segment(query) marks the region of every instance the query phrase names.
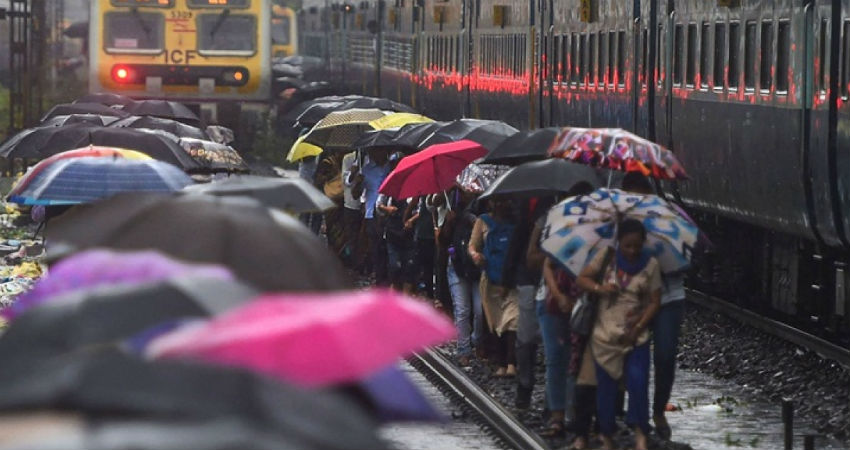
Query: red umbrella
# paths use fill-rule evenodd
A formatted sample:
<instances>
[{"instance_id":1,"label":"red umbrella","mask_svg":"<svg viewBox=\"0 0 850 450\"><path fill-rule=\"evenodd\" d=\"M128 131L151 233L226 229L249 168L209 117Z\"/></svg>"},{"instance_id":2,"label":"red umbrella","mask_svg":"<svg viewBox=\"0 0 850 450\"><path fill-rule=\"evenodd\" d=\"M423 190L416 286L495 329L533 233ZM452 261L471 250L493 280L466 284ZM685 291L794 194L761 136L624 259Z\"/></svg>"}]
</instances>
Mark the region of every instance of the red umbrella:
<instances>
[{"instance_id":1,"label":"red umbrella","mask_svg":"<svg viewBox=\"0 0 850 450\"><path fill-rule=\"evenodd\" d=\"M379 188L379 192L395 198L407 198L441 192L451 187L455 184L457 176L473 161L486 155L488 150L479 144L469 140L461 140L455 142L432 145L420 152L403 158L396 167L387 177Z\"/></svg>"}]
</instances>

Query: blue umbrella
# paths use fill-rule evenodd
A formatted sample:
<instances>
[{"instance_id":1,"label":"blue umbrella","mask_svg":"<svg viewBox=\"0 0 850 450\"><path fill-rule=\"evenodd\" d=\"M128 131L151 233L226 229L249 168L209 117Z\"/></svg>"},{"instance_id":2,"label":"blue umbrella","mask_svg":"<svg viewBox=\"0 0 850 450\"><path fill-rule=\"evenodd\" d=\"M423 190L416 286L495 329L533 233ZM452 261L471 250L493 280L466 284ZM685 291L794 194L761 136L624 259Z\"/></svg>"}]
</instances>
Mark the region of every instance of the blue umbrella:
<instances>
[{"instance_id":1,"label":"blue umbrella","mask_svg":"<svg viewBox=\"0 0 850 450\"><path fill-rule=\"evenodd\" d=\"M108 157L79 157L50 162L50 166L41 168L37 165L33 170L39 169L35 176L29 178L25 186L15 186L10 193L8 200L12 202L27 205L65 205L92 202L121 192L134 191L157 192L172 192L194 183L183 171L170 164L155 160L137 160Z\"/></svg>"}]
</instances>

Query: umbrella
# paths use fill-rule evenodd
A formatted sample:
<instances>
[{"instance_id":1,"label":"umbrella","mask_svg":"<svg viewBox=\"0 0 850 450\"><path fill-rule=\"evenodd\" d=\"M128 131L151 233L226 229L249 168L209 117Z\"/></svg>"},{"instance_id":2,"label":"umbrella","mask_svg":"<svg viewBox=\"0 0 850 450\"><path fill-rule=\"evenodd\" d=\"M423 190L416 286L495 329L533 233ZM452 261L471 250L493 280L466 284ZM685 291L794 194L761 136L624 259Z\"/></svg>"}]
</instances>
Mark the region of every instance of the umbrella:
<instances>
[{"instance_id":1,"label":"umbrella","mask_svg":"<svg viewBox=\"0 0 850 450\"><path fill-rule=\"evenodd\" d=\"M207 171L245 172L249 171L249 167L235 149L227 145L205 140L184 137L179 139L179 145Z\"/></svg>"},{"instance_id":2,"label":"umbrella","mask_svg":"<svg viewBox=\"0 0 850 450\"><path fill-rule=\"evenodd\" d=\"M558 128L544 128L536 130L522 131L509 137L490 152L482 161L486 163L514 165L530 161L543 159L547 157L547 151L557 135L559 130Z\"/></svg>"},{"instance_id":3,"label":"umbrella","mask_svg":"<svg viewBox=\"0 0 850 450\"><path fill-rule=\"evenodd\" d=\"M509 166L489 164L480 164L472 163L465 168L458 176L456 181L458 186L464 191L477 194L481 194L491 186L496 180L510 169Z\"/></svg>"},{"instance_id":4,"label":"umbrella","mask_svg":"<svg viewBox=\"0 0 850 450\"><path fill-rule=\"evenodd\" d=\"M161 100L142 100L140 101L135 101L123 107L123 110L127 113L139 116L152 116L176 120L194 126L199 124L200 120L197 115L184 105L178 102Z\"/></svg>"},{"instance_id":5,"label":"umbrella","mask_svg":"<svg viewBox=\"0 0 850 450\"><path fill-rule=\"evenodd\" d=\"M464 139L479 143L482 146L489 150L496 148L500 144L509 137L518 132L518 130L500 121L469 119L460 119L449 123L437 130L430 136L420 143L418 147L423 148L440 143L453 142Z\"/></svg>"},{"instance_id":6,"label":"umbrella","mask_svg":"<svg viewBox=\"0 0 850 450\"><path fill-rule=\"evenodd\" d=\"M574 163L560 159L548 159L541 161L533 161L522 164L510 170L493 183L480 197L484 198L496 195L508 194L530 196L540 196L553 195L567 192L576 184L580 182L586 182L595 188L601 186L599 177L594 169L585 165Z\"/></svg>"},{"instance_id":7,"label":"umbrella","mask_svg":"<svg viewBox=\"0 0 850 450\"><path fill-rule=\"evenodd\" d=\"M304 137L304 141L313 144L326 150L350 150L352 145L363 132L374 129L370 122L388 115L385 111L374 109L351 109L330 113L313 127Z\"/></svg>"},{"instance_id":8,"label":"umbrella","mask_svg":"<svg viewBox=\"0 0 850 450\"><path fill-rule=\"evenodd\" d=\"M314 100L315 105L307 108L298 116L296 120L299 125L305 127L309 127L318 123L322 120L329 114L333 112L340 112L355 109L376 109L386 111L397 112L416 113L413 109L406 105L382 98L367 97L355 96L337 97L324 97Z\"/></svg>"},{"instance_id":9,"label":"umbrella","mask_svg":"<svg viewBox=\"0 0 850 450\"><path fill-rule=\"evenodd\" d=\"M126 128L96 127L80 124L70 126L39 128L15 142L0 146L0 156L8 158L37 158L42 159L58 153L91 145L113 147L139 151L159 160L172 164L184 170L199 169L199 164L178 145L175 138L170 138L163 134L145 132Z\"/></svg>"},{"instance_id":10,"label":"umbrella","mask_svg":"<svg viewBox=\"0 0 850 450\"><path fill-rule=\"evenodd\" d=\"M540 247L576 277L599 250L614 246L616 223L625 218L632 218L642 222L647 232L646 246L658 260L662 272L669 273L681 271L688 267L699 231L695 224L684 218L663 199L657 196L630 193L614 189L598 189L589 195L569 198L556 205L549 211Z\"/></svg>"},{"instance_id":11,"label":"umbrella","mask_svg":"<svg viewBox=\"0 0 850 450\"><path fill-rule=\"evenodd\" d=\"M304 448L296 445L280 434L237 419L227 418L204 420L179 420L162 418L136 419L109 418L105 419L87 419L80 414L39 411L41 412L9 414L0 418L0 449L7 450L211 450L239 449L244 450L280 450L284 444L288 448Z\"/></svg>"},{"instance_id":12,"label":"umbrella","mask_svg":"<svg viewBox=\"0 0 850 450\"><path fill-rule=\"evenodd\" d=\"M55 296L99 286L131 283L149 282L177 276L194 276L229 280L233 278L229 270L221 266L211 265L191 264L173 259L157 251L118 252L106 249L94 249L81 252L70 256L50 267L49 275L41 279L28 291L20 295L13 304L2 312L3 317L12 319L32 307L40 304Z\"/></svg>"},{"instance_id":13,"label":"umbrella","mask_svg":"<svg viewBox=\"0 0 850 450\"><path fill-rule=\"evenodd\" d=\"M228 266L240 279L266 290L332 290L350 287L350 282L339 262L318 237L294 218L267 208L255 200L242 197L217 197L201 195L174 196L144 193L129 193L118 195L95 204L79 206L55 219L45 231L49 254L62 249L50 248L63 244L79 249L98 246L119 249L157 249L171 256L190 261L216 263Z\"/></svg>"},{"instance_id":14,"label":"umbrella","mask_svg":"<svg viewBox=\"0 0 850 450\"><path fill-rule=\"evenodd\" d=\"M68 158L52 161L42 161L33 168L34 175L26 178L26 182L14 185L8 196L9 201L25 205L63 205L85 203L109 197L118 193L132 191L159 192L172 192L194 183L190 177L180 170L170 164L150 159L129 159L107 156L103 157L88 157Z\"/></svg>"},{"instance_id":15,"label":"umbrella","mask_svg":"<svg viewBox=\"0 0 850 450\"><path fill-rule=\"evenodd\" d=\"M368 123L375 129L378 130L392 128L398 128L411 123L425 123L434 122L434 120L425 116L418 114L402 112L396 112L372 121Z\"/></svg>"},{"instance_id":16,"label":"umbrella","mask_svg":"<svg viewBox=\"0 0 850 450\"><path fill-rule=\"evenodd\" d=\"M292 162L296 162L307 157L316 156L323 152L322 148L307 142L305 142L306 135L303 135L294 142L287 156L287 161Z\"/></svg>"},{"instance_id":17,"label":"umbrella","mask_svg":"<svg viewBox=\"0 0 850 450\"><path fill-rule=\"evenodd\" d=\"M89 23L86 21L82 21L71 23L68 27L63 30L63 34L67 37L72 38L88 38L89 34Z\"/></svg>"},{"instance_id":18,"label":"umbrella","mask_svg":"<svg viewBox=\"0 0 850 450\"><path fill-rule=\"evenodd\" d=\"M448 124L447 122L430 122L424 123L409 124L402 127L400 129L394 138L394 143L399 147L415 150L421 149L419 144L440 129Z\"/></svg>"},{"instance_id":19,"label":"umbrella","mask_svg":"<svg viewBox=\"0 0 850 450\"><path fill-rule=\"evenodd\" d=\"M621 129L603 129L571 128L567 127L562 129L548 150L549 156L568 159L597 167L603 167L627 172L636 171L658 179L687 179L687 174L672 152L652 142Z\"/></svg>"},{"instance_id":20,"label":"umbrella","mask_svg":"<svg viewBox=\"0 0 850 450\"><path fill-rule=\"evenodd\" d=\"M360 379L392 364L400 357L452 338L455 332L451 322L426 304L390 290L346 291L331 295L270 295L262 297L200 325L192 324L163 335L151 342L146 351L147 355L159 358L185 357L240 367L248 367L305 386L320 386Z\"/></svg>"},{"instance_id":21,"label":"umbrella","mask_svg":"<svg viewBox=\"0 0 850 450\"><path fill-rule=\"evenodd\" d=\"M223 126L217 125L208 125L205 130L205 134L209 136L209 140L218 143L227 145L235 141L234 133L232 129Z\"/></svg>"},{"instance_id":22,"label":"umbrella","mask_svg":"<svg viewBox=\"0 0 850 450\"><path fill-rule=\"evenodd\" d=\"M263 378L245 371L171 361L149 362L114 351L93 351L42 360L17 361L0 372L0 411L15 411L53 408L80 412L91 418L122 419L205 420L226 419L237 420L283 436L279 448L364 449L382 449L387 447L375 435L375 424L355 405L338 396L324 392L306 391Z\"/></svg>"},{"instance_id":23,"label":"umbrella","mask_svg":"<svg viewBox=\"0 0 850 450\"><path fill-rule=\"evenodd\" d=\"M20 314L8 327L0 340L0 354L5 358L31 358L57 355L89 346L116 343L164 322L220 314L253 298L258 293L251 288L232 280L202 276L181 276L142 283L109 284L71 292L51 298L47 301Z\"/></svg>"},{"instance_id":24,"label":"umbrella","mask_svg":"<svg viewBox=\"0 0 850 450\"><path fill-rule=\"evenodd\" d=\"M317 98L334 94L336 90L333 86L326 82L311 82L306 85L295 90L288 99L287 105L294 105ZM288 114L284 117L288 119L287 123L293 124L297 119L297 117L304 111L302 110L292 116Z\"/></svg>"},{"instance_id":25,"label":"umbrella","mask_svg":"<svg viewBox=\"0 0 850 450\"><path fill-rule=\"evenodd\" d=\"M395 198L407 198L440 192L449 188L455 184L457 176L474 160L486 154L487 150L477 143L465 140L455 142L433 145L418 153L403 158L392 172L388 175L379 188L379 192Z\"/></svg>"},{"instance_id":26,"label":"umbrella","mask_svg":"<svg viewBox=\"0 0 850 450\"><path fill-rule=\"evenodd\" d=\"M346 102L343 97L332 95L315 98L301 102L294 106L283 118L284 123L288 123L295 127L304 128L311 128L328 114ZM305 116L304 121L300 120L308 110L311 110L321 104L321 110L311 112L309 118Z\"/></svg>"},{"instance_id":27,"label":"umbrella","mask_svg":"<svg viewBox=\"0 0 850 450\"><path fill-rule=\"evenodd\" d=\"M98 126L106 126L120 119L118 117L93 114L71 114L67 115L61 115L52 117L42 122L39 127L55 126L56 127L82 123L83 124Z\"/></svg>"},{"instance_id":28,"label":"umbrella","mask_svg":"<svg viewBox=\"0 0 850 450\"><path fill-rule=\"evenodd\" d=\"M364 150L385 148L390 149L401 148L394 140L400 131L400 128L390 128L388 129L378 129L365 132L352 144L352 148L359 150Z\"/></svg>"},{"instance_id":29,"label":"umbrella","mask_svg":"<svg viewBox=\"0 0 850 450\"><path fill-rule=\"evenodd\" d=\"M190 138L206 140L210 139L208 135L201 129L173 120L164 118L148 116L133 116L119 120L109 125L113 127L123 128L152 129L166 131L180 138Z\"/></svg>"},{"instance_id":30,"label":"umbrella","mask_svg":"<svg viewBox=\"0 0 850 450\"><path fill-rule=\"evenodd\" d=\"M80 114L92 114L117 117L121 118L128 117L130 114L119 109L112 108L108 106L98 103L84 103L65 104L59 104L50 109L41 120L43 122L53 117L61 115Z\"/></svg>"},{"instance_id":31,"label":"umbrella","mask_svg":"<svg viewBox=\"0 0 850 450\"><path fill-rule=\"evenodd\" d=\"M123 106L133 103L135 101L128 97L119 94L109 93L91 93L83 96L73 102L74 103L97 103L108 106L118 105Z\"/></svg>"},{"instance_id":32,"label":"umbrella","mask_svg":"<svg viewBox=\"0 0 850 450\"><path fill-rule=\"evenodd\" d=\"M205 194L223 196L248 196L256 199L267 206L294 213L317 212L326 210L336 206L331 200L311 184L300 178L280 178L253 176L231 176L221 180L205 184L198 184L186 187L183 192L199 194Z\"/></svg>"},{"instance_id":33,"label":"umbrella","mask_svg":"<svg viewBox=\"0 0 850 450\"><path fill-rule=\"evenodd\" d=\"M442 421L444 418L424 396L422 392L401 369L395 366L390 366L358 382L353 388L365 395L378 418L384 421Z\"/></svg>"}]
</instances>

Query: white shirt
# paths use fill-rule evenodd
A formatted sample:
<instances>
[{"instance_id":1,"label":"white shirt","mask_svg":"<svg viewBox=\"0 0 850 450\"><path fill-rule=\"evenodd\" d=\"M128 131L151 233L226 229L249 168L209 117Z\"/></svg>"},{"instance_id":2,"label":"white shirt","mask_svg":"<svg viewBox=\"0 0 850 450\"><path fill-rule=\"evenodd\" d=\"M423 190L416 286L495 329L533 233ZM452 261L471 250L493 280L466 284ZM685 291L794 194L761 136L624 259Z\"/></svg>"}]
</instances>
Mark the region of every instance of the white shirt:
<instances>
[{"instance_id":1,"label":"white shirt","mask_svg":"<svg viewBox=\"0 0 850 450\"><path fill-rule=\"evenodd\" d=\"M343 157L341 168L344 182L344 207L349 209L358 210L360 209L361 202L361 198L354 198L352 194L352 189L353 183L351 183L350 177L351 169L355 162L357 157L356 152L350 152Z\"/></svg>"}]
</instances>

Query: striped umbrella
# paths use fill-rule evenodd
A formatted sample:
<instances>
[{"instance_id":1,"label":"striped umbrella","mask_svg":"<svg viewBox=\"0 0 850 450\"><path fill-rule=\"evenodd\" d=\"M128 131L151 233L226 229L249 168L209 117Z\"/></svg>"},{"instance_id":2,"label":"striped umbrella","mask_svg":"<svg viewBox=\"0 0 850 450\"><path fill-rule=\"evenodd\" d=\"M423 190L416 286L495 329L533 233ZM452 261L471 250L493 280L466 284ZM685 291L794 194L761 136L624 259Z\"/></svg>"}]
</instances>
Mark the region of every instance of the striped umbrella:
<instances>
[{"instance_id":1,"label":"striped umbrella","mask_svg":"<svg viewBox=\"0 0 850 450\"><path fill-rule=\"evenodd\" d=\"M157 192L171 192L179 190L192 183L191 178L177 168L169 164L151 159L130 159L105 156L107 157L90 157L68 158L51 161L42 161L33 168L34 176L23 179L13 187L7 198L11 202L27 205L65 205L92 202L121 192L134 191Z\"/></svg>"}]
</instances>

